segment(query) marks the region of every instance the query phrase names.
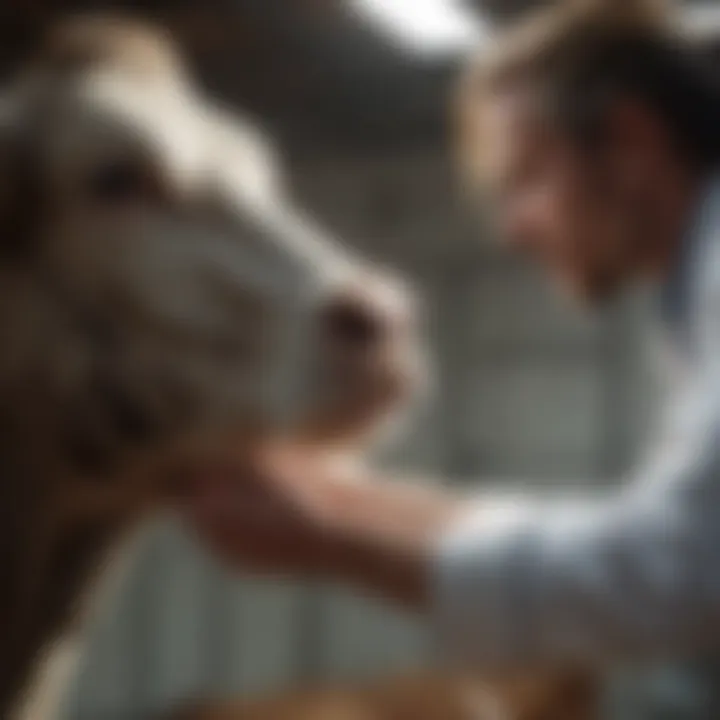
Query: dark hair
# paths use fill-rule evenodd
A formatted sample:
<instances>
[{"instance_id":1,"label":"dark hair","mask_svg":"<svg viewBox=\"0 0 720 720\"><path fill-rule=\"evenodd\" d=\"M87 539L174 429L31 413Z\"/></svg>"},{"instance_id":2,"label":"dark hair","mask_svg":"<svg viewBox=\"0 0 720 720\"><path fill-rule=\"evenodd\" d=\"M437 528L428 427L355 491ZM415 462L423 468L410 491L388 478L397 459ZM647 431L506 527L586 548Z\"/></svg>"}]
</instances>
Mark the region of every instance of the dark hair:
<instances>
[{"instance_id":1,"label":"dark hair","mask_svg":"<svg viewBox=\"0 0 720 720\"><path fill-rule=\"evenodd\" d=\"M464 78L461 87L462 159L474 176L483 163L481 106L487 95L517 83L531 86L550 110L552 119L580 141L595 143L601 140L607 114L614 101L623 97L637 99L656 113L667 127L678 151L686 161L699 171L711 171L720 165L720 73L714 70L710 49L676 32L669 17L659 12L656 0L567 0L531 16L497 37L493 48L486 50Z\"/></svg>"},{"instance_id":2,"label":"dark hair","mask_svg":"<svg viewBox=\"0 0 720 720\"><path fill-rule=\"evenodd\" d=\"M545 63L539 79L558 121L582 141L598 141L601 137L608 109L617 98L627 97L640 101L661 118L681 156L697 170L711 170L720 165L720 76L712 66L710 55L706 50L672 38L638 34L610 38L588 37L565 56L573 60Z\"/></svg>"}]
</instances>

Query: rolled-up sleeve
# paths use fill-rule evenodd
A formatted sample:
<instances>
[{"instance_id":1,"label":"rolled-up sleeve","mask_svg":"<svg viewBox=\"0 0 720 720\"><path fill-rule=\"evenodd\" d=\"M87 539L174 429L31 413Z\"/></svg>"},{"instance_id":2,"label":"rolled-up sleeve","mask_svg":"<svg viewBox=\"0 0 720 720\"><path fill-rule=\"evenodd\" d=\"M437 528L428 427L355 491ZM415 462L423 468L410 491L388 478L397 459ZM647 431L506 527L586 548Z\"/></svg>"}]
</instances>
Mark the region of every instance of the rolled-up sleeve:
<instances>
[{"instance_id":1,"label":"rolled-up sleeve","mask_svg":"<svg viewBox=\"0 0 720 720\"><path fill-rule=\"evenodd\" d=\"M617 657L666 656L720 641L720 373L715 362L710 362L672 407L669 423L655 453L624 489L611 496L563 502L532 500L522 495L478 498L466 515L447 531L438 547L435 569L435 618L442 655L446 661L498 667L536 663L573 661L602 662Z\"/></svg>"}]
</instances>

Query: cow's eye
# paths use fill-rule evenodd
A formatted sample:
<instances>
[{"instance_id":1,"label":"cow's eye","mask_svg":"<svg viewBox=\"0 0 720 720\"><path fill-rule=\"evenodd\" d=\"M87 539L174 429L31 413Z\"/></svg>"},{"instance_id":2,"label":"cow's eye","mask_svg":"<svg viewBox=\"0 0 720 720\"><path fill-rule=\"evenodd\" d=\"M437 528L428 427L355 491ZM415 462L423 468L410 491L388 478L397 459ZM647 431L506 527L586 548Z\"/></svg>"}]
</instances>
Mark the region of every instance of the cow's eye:
<instances>
[{"instance_id":1,"label":"cow's eye","mask_svg":"<svg viewBox=\"0 0 720 720\"><path fill-rule=\"evenodd\" d=\"M147 172L140 166L128 162L115 161L96 166L86 178L86 191L91 199L105 203L114 203L132 201L140 198L146 194L149 184Z\"/></svg>"}]
</instances>

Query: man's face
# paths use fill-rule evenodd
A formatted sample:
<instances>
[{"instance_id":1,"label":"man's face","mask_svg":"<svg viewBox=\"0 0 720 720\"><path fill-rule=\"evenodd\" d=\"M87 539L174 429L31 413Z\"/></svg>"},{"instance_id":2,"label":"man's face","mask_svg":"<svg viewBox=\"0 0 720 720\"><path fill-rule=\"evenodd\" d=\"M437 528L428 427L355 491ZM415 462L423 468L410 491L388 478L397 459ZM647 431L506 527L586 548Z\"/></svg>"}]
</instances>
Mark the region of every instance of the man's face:
<instances>
[{"instance_id":1,"label":"man's face","mask_svg":"<svg viewBox=\"0 0 720 720\"><path fill-rule=\"evenodd\" d=\"M641 233L641 204L633 201L638 199L622 168L614 160L615 153L602 151L588 153L541 119L528 95L521 92L509 92L492 96L483 111L484 149L494 209L503 240L512 246L535 257L544 264L566 289L585 300L599 300L615 291L634 271Z\"/></svg>"}]
</instances>

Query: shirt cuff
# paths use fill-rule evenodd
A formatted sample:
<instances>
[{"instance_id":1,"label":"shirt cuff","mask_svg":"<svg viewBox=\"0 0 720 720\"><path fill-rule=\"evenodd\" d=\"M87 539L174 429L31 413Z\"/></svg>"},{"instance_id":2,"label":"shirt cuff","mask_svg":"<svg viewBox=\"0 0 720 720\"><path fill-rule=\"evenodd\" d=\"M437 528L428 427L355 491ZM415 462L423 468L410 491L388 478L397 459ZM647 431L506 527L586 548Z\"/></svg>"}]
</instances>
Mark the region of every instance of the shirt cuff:
<instances>
[{"instance_id":1,"label":"shirt cuff","mask_svg":"<svg viewBox=\"0 0 720 720\"><path fill-rule=\"evenodd\" d=\"M488 665L494 669L517 663L529 631L521 622L527 615L522 605L531 602L525 582L528 578L523 566L532 561L532 529L540 507L522 498L494 496L473 504L472 509L447 530L437 546L434 562L433 593L433 622L438 654L442 665Z\"/></svg>"}]
</instances>

